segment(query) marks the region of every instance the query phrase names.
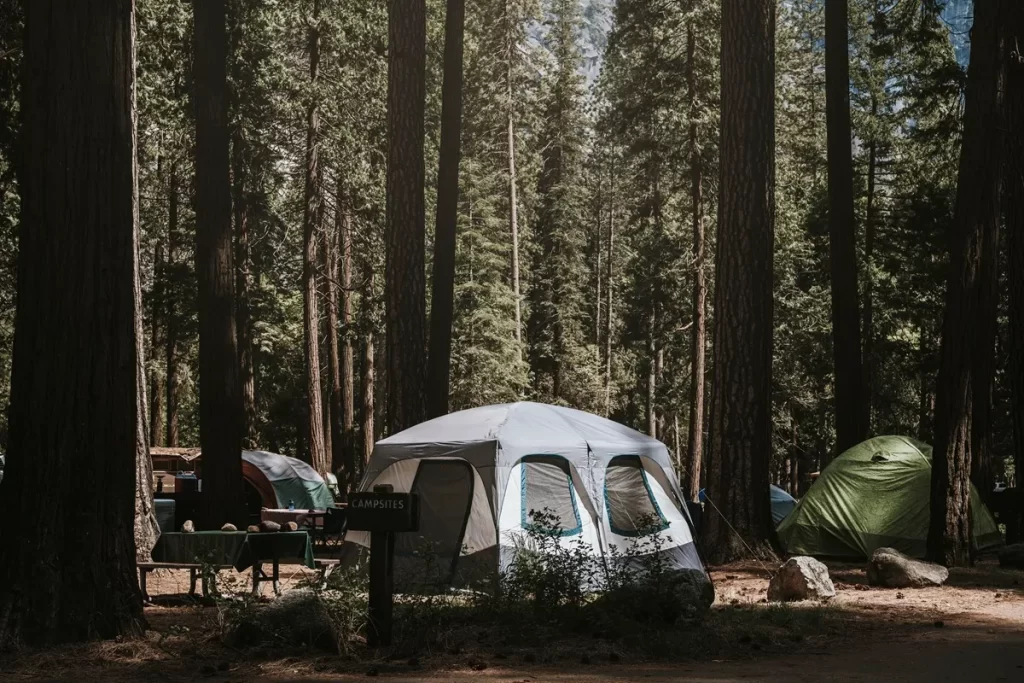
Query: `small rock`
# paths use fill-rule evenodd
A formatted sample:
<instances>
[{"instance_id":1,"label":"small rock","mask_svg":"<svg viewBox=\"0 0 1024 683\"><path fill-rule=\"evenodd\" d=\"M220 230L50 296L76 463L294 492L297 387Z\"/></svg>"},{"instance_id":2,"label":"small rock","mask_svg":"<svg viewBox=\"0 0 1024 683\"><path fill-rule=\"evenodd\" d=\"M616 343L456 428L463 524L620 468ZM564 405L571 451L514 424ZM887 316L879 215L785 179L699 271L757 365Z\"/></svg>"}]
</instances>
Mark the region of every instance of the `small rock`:
<instances>
[{"instance_id":1,"label":"small rock","mask_svg":"<svg viewBox=\"0 0 1024 683\"><path fill-rule=\"evenodd\" d=\"M373 677L378 676L379 673L377 668L371 668L367 670L366 675L367 676Z\"/></svg>"},{"instance_id":2,"label":"small rock","mask_svg":"<svg viewBox=\"0 0 1024 683\"><path fill-rule=\"evenodd\" d=\"M878 548L872 555L867 567L867 577L870 585L897 588L917 588L931 586L941 586L948 578L948 570L940 565L911 558L892 548Z\"/></svg>"},{"instance_id":3,"label":"small rock","mask_svg":"<svg viewBox=\"0 0 1024 683\"><path fill-rule=\"evenodd\" d=\"M186 520L182 526L182 532L187 533L191 533L195 532L195 528L194 523L190 520Z\"/></svg>"},{"instance_id":4,"label":"small rock","mask_svg":"<svg viewBox=\"0 0 1024 683\"><path fill-rule=\"evenodd\" d=\"M827 567L816 559L805 556L797 556L786 561L771 580L768 589L768 599L772 601L826 600L836 596L835 588L829 576Z\"/></svg>"},{"instance_id":5,"label":"small rock","mask_svg":"<svg viewBox=\"0 0 1024 683\"><path fill-rule=\"evenodd\" d=\"M904 599L905 595L901 592L897 592L896 596L896 599Z\"/></svg>"},{"instance_id":6,"label":"small rock","mask_svg":"<svg viewBox=\"0 0 1024 683\"><path fill-rule=\"evenodd\" d=\"M237 527L233 524L229 523L225 523L221 528L221 531L230 532L237 531Z\"/></svg>"},{"instance_id":7,"label":"small rock","mask_svg":"<svg viewBox=\"0 0 1024 683\"><path fill-rule=\"evenodd\" d=\"M1024 543L1016 543L1004 547L998 554L999 563L1001 567L1015 568L1024 570Z\"/></svg>"},{"instance_id":8,"label":"small rock","mask_svg":"<svg viewBox=\"0 0 1024 683\"><path fill-rule=\"evenodd\" d=\"M284 525L284 529L291 532L297 531L298 527L297 523L293 521L289 521Z\"/></svg>"},{"instance_id":9,"label":"small rock","mask_svg":"<svg viewBox=\"0 0 1024 683\"><path fill-rule=\"evenodd\" d=\"M276 532L280 531L281 527L279 523L271 521L262 521L259 525L259 530L262 532Z\"/></svg>"},{"instance_id":10,"label":"small rock","mask_svg":"<svg viewBox=\"0 0 1024 683\"><path fill-rule=\"evenodd\" d=\"M259 526L255 525L251 525L247 527L247 532L252 533L258 533L260 530Z\"/></svg>"},{"instance_id":11,"label":"small rock","mask_svg":"<svg viewBox=\"0 0 1024 683\"><path fill-rule=\"evenodd\" d=\"M482 662L477 662L473 667L474 670L478 671L482 671L486 669L487 669L487 664Z\"/></svg>"},{"instance_id":12,"label":"small rock","mask_svg":"<svg viewBox=\"0 0 1024 683\"><path fill-rule=\"evenodd\" d=\"M944 621L940 620L934 621L934 625L936 628L940 628L944 627Z\"/></svg>"}]
</instances>

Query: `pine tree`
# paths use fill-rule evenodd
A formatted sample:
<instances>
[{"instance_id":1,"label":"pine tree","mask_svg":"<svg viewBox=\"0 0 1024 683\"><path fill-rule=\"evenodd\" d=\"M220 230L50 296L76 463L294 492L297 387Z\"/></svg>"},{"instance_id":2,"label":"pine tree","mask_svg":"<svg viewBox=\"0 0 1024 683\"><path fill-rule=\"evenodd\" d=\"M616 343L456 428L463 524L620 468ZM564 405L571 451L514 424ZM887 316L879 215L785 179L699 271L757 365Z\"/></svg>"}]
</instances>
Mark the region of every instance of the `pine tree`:
<instances>
[{"instance_id":1,"label":"pine tree","mask_svg":"<svg viewBox=\"0 0 1024 683\"><path fill-rule=\"evenodd\" d=\"M706 535L709 561L717 563L764 552L771 529L768 493L768 455L771 449L772 261L774 231L774 167L775 3L770 1L724 0L722 6L722 102L720 187L716 269L713 376L708 473L709 489L716 492L718 514L709 517Z\"/></svg>"},{"instance_id":2,"label":"pine tree","mask_svg":"<svg viewBox=\"0 0 1024 683\"><path fill-rule=\"evenodd\" d=\"M41 1L25 5L22 112L21 223L33 227L20 235L15 349L12 367L9 454L0 506L3 512L0 539L7 561L0 570L0 643L40 645L142 634L144 621L136 574L132 516L140 436L145 440L145 394L141 355L141 327L135 185L134 92L134 8L132 2L114 2L99 8L91 4ZM91 465L80 469L67 468L68 458ZM73 562L53 563L56 557L74 558ZM84 485L91 495L75 495Z\"/></svg>"},{"instance_id":3,"label":"pine tree","mask_svg":"<svg viewBox=\"0 0 1024 683\"><path fill-rule=\"evenodd\" d=\"M930 522L928 538L928 557L955 567L971 562L970 503L972 380L979 362L990 362L986 357L994 352L990 343L986 348L977 342L986 336L986 297L993 295L988 279L996 261L990 252L997 247L1000 218L1000 162L1004 144L1001 125L991 125L1001 114L1003 73L1005 66L1004 37L1001 26L1006 17L1006 6L1001 0L976 6L972 51L965 102L963 145L961 155L945 318L943 327L937 393Z\"/></svg>"},{"instance_id":4,"label":"pine tree","mask_svg":"<svg viewBox=\"0 0 1024 683\"><path fill-rule=\"evenodd\" d=\"M229 520L239 526L245 521L241 466L241 448L243 411L237 346L229 156L226 4L224 0L193 4L195 27L195 56L194 61L196 128L196 268L199 294L200 438L203 456L202 527L216 529Z\"/></svg>"}]
</instances>

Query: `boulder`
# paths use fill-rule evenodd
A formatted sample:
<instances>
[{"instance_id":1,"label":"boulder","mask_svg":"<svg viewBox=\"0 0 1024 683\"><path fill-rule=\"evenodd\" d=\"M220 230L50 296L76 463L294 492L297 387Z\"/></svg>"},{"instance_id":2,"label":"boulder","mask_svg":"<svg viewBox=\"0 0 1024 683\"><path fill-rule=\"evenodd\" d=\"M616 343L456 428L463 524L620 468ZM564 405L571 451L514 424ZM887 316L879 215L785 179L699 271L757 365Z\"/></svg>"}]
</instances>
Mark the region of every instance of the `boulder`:
<instances>
[{"instance_id":1,"label":"boulder","mask_svg":"<svg viewBox=\"0 0 1024 683\"><path fill-rule=\"evenodd\" d=\"M230 532L237 531L237 527L233 524L229 523L225 523L221 528L221 531L227 531L225 532L232 531Z\"/></svg>"},{"instance_id":2,"label":"boulder","mask_svg":"<svg viewBox=\"0 0 1024 683\"><path fill-rule=\"evenodd\" d=\"M190 520L186 520L182 527L182 532L187 533L191 533L195 532L195 528L194 523Z\"/></svg>"},{"instance_id":3,"label":"boulder","mask_svg":"<svg viewBox=\"0 0 1024 683\"><path fill-rule=\"evenodd\" d=\"M289 521L284 524L283 530L293 532L298 530L298 524L293 521Z\"/></svg>"},{"instance_id":4,"label":"boulder","mask_svg":"<svg viewBox=\"0 0 1024 683\"><path fill-rule=\"evenodd\" d=\"M259 526L255 525L249 525L246 530L250 533L258 533L260 530Z\"/></svg>"},{"instance_id":5,"label":"boulder","mask_svg":"<svg viewBox=\"0 0 1024 683\"><path fill-rule=\"evenodd\" d=\"M281 526L279 523L271 521L262 521L259 525L259 530L262 532L277 532L281 530Z\"/></svg>"},{"instance_id":6,"label":"boulder","mask_svg":"<svg viewBox=\"0 0 1024 683\"><path fill-rule=\"evenodd\" d=\"M769 601L829 600L837 594L825 565L812 557L798 556L789 559L781 566L770 582L767 595Z\"/></svg>"},{"instance_id":7,"label":"boulder","mask_svg":"<svg viewBox=\"0 0 1024 683\"><path fill-rule=\"evenodd\" d=\"M1012 568L1024 570L1024 543L1015 543L1007 546L1000 551L998 555L999 561L1001 567Z\"/></svg>"},{"instance_id":8,"label":"boulder","mask_svg":"<svg viewBox=\"0 0 1024 683\"><path fill-rule=\"evenodd\" d=\"M878 548L872 555L867 567L867 577L869 585L896 588L917 588L943 585L948 578L948 570L940 565L911 558L892 548Z\"/></svg>"}]
</instances>

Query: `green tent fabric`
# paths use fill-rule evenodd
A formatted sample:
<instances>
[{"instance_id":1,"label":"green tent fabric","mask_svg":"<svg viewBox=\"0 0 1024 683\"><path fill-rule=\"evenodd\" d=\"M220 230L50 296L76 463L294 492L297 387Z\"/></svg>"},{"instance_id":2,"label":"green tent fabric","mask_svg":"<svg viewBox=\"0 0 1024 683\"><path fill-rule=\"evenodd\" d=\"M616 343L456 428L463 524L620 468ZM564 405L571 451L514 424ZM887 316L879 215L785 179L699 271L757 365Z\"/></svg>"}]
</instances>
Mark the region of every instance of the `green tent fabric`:
<instances>
[{"instance_id":1,"label":"green tent fabric","mask_svg":"<svg viewBox=\"0 0 1024 683\"><path fill-rule=\"evenodd\" d=\"M265 507L285 508L291 500L297 509L323 509L334 506L334 498L326 482L310 465L294 458L264 451L242 451L242 465L243 477L260 492Z\"/></svg>"},{"instance_id":2,"label":"green tent fabric","mask_svg":"<svg viewBox=\"0 0 1024 683\"><path fill-rule=\"evenodd\" d=\"M779 537L789 554L858 559L869 557L879 547L891 547L913 557L925 557L929 512L932 448L926 444L903 436L879 436L854 446L835 459L821 474L794 510L778 528ZM996 522L972 485L971 509L975 549L981 551L1000 545L1002 541Z\"/></svg>"}]
</instances>

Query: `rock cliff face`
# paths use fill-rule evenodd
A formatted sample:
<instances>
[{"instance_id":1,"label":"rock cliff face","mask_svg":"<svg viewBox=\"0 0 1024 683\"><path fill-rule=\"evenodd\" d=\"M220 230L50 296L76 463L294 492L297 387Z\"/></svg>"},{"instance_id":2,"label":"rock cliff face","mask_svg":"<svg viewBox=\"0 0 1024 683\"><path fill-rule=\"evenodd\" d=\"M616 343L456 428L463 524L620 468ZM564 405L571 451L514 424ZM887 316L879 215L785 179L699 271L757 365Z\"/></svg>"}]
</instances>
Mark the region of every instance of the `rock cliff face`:
<instances>
[{"instance_id":1,"label":"rock cliff face","mask_svg":"<svg viewBox=\"0 0 1024 683\"><path fill-rule=\"evenodd\" d=\"M974 0L947 0L942 16L945 21L950 27L951 39L956 55L957 60L963 67L967 66L969 60L970 42L969 32L973 22L973 8Z\"/></svg>"}]
</instances>

